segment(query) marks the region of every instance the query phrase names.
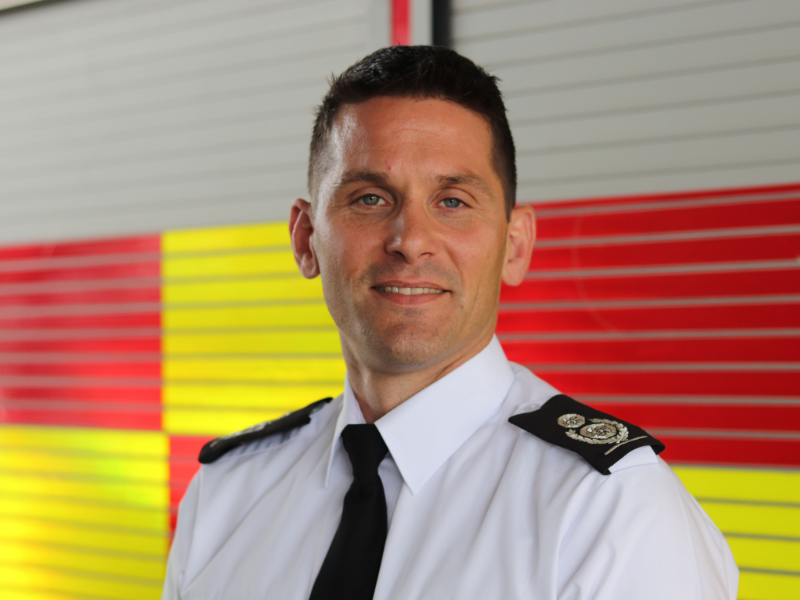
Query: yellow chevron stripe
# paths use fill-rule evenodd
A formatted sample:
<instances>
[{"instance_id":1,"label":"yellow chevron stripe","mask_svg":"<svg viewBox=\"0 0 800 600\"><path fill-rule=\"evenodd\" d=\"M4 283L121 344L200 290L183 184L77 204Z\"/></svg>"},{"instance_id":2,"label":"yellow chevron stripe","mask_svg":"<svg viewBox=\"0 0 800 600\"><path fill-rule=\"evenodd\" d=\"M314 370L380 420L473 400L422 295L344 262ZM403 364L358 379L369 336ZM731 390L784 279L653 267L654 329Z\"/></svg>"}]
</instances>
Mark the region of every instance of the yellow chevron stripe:
<instances>
[{"instance_id":1,"label":"yellow chevron stripe","mask_svg":"<svg viewBox=\"0 0 800 600\"><path fill-rule=\"evenodd\" d=\"M234 381L243 382L247 381L262 382L310 382L314 383L343 381L345 371L345 366L342 357L334 358L236 358L208 359L198 358L194 359L172 358L164 362L163 368L164 378L170 381Z\"/></svg>"},{"instance_id":2,"label":"yellow chevron stripe","mask_svg":"<svg viewBox=\"0 0 800 600\"><path fill-rule=\"evenodd\" d=\"M165 234L162 272L166 280L162 291L164 300L162 345L164 352L163 429L174 435L218 435L235 431L279 416L341 390L344 372L338 333L324 303L320 279L308 281L299 275L291 251L287 223L260 226L226 227ZM213 281L180 282L181 278L217 278ZM205 255L175 256L178 252L209 253Z\"/></svg>"},{"instance_id":3,"label":"yellow chevron stripe","mask_svg":"<svg viewBox=\"0 0 800 600\"><path fill-rule=\"evenodd\" d=\"M752 538L729 536L728 541L738 566L742 568L783 571L796 571L800 578L800 539L796 541Z\"/></svg>"},{"instance_id":4,"label":"yellow chevron stripe","mask_svg":"<svg viewBox=\"0 0 800 600\"><path fill-rule=\"evenodd\" d=\"M105 575L113 575L149 579L153 580L154 584L158 583L163 579L165 572L165 565L161 557L154 557L149 559L129 556L104 553L77 551L73 548L67 548L15 542L0 539L0 563L23 565L33 565L74 570ZM82 590L87 593L92 590Z\"/></svg>"},{"instance_id":5,"label":"yellow chevron stripe","mask_svg":"<svg viewBox=\"0 0 800 600\"><path fill-rule=\"evenodd\" d=\"M57 521L47 521L0 515L0 531L3 539L17 540L19 543L30 542L46 544L74 546L89 549L145 554L165 558L168 551L168 538L166 534L142 533L135 533L123 531L108 531L62 523Z\"/></svg>"},{"instance_id":6,"label":"yellow chevron stripe","mask_svg":"<svg viewBox=\"0 0 800 600\"><path fill-rule=\"evenodd\" d=\"M26 447L41 450L77 450L82 452L106 455L163 458L168 455L168 440L162 432L69 427L54 427L0 424L0 447Z\"/></svg>"},{"instance_id":7,"label":"yellow chevron stripe","mask_svg":"<svg viewBox=\"0 0 800 600\"><path fill-rule=\"evenodd\" d=\"M719 499L800 504L800 470L758 469L672 466L687 488L695 497L705 499Z\"/></svg>"},{"instance_id":8,"label":"yellow chevron stripe","mask_svg":"<svg viewBox=\"0 0 800 600\"><path fill-rule=\"evenodd\" d=\"M0 439L3 449L0 453L0 590L7 587L31 591L37 588L98 594L104 591L123 598L131 589L145 597L158 587L167 550L169 525L168 508L169 503L167 458L168 450L167 436L162 432L120 431L80 428L66 428L7 425L0 427ZM96 579L92 572L102 575L125 575L152 578L152 585ZM107 557L108 550L151 555L152 560ZM46 544L92 549L103 553L88 558L73 550L54 548ZM77 575L49 567L69 568L88 572Z\"/></svg>"},{"instance_id":9,"label":"yellow chevron stripe","mask_svg":"<svg viewBox=\"0 0 800 600\"><path fill-rule=\"evenodd\" d=\"M167 509L169 505L169 493L163 481L148 483L124 481L91 481L83 479L70 479L23 472L0 472L0 494L16 494L34 496L50 496L78 500L102 502L122 506L146 508Z\"/></svg>"},{"instance_id":10,"label":"yellow chevron stripe","mask_svg":"<svg viewBox=\"0 0 800 600\"><path fill-rule=\"evenodd\" d=\"M5 425L0 427L0 585L2 597L57 598L56 592L88 594L111 598L118 597L157 598L167 552L169 527L168 438L164 432ZM143 555L137 558L108 555L109 551ZM114 580L121 576L135 577L136 581ZM5 590L16 590L11 597Z\"/></svg>"},{"instance_id":11,"label":"yellow chevron stripe","mask_svg":"<svg viewBox=\"0 0 800 600\"><path fill-rule=\"evenodd\" d=\"M40 590L31 590L11 589L7 587L3 589L3 600L76 600L75 596L62 594L57 592L52 592Z\"/></svg>"},{"instance_id":12,"label":"yellow chevron stripe","mask_svg":"<svg viewBox=\"0 0 800 600\"><path fill-rule=\"evenodd\" d=\"M701 505L719 528L725 533L732 533L800 538L800 507L748 504L702 501Z\"/></svg>"},{"instance_id":13,"label":"yellow chevron stripe","mask_svg":"<svg viewBox=\"0 0 800 600\"><path fill-rule=\"evenodd\" d=\"M186 257L165 257L162 261L162 275L165 279L174 280L184 278L196 278L205 279L210 278L284 274L288 273L295 274L299 271L293 255L291 251L280 250L268 252L256 252L210 256Z\"/></svg>"},{"instance_id":14,"label":"yellow chevron stripe","mask_svg":"<svg viewBox=\"0 0 800 600\"><path fill-rule=\"evenodd\" d=\"M319 278L308 280L298 274L266 279L257 279L231 280L216 282L182 283L167 283L162 288L162 300L168 304L203 304L298 300L321 300L323 296L321 283Z\"/></svg>"},{"instance_id":15,"label":"yellow chevron stripe","mask_svg":"<svg viewBox=\"0 0 800 600\"><path fill-rule=\"evenodd\" d=\"M278 411L288 411L305 406L321 398L338 395L341 391L341 384L310 384L300 383L292 385L283 385L255 384L249 385L215 384L169 383L163 389L163 403L169 407L187 407L247 409L266 409Z\"/></svg>"},{"instance_id":16,"label":"yellow chevron stripe","mask_svg":"<svg viewBox=\"0 0 800 600\"><path fill-rule=\"evenodd\" d=\"M154 483L164 483L168 481L168 472L165 459L141 459L129 457L109 457L99 454L93 456L71 455L60 455L54 452L30 450L21 450L7 446L0 455L0 470L24 472L52 473L88 476L118 480L123 479Z\"/></svg>"},{"instance_id":17,"label":"yellow chevron stripe","mask_svg":"<svg viewBox=\"0 0 800 600\"><path fill-rule=\"evenodd\" d=\"M327 330L297 330L260 332L185 334L169 333L163 337L163 350L165 354L193 355L212 354L303 354L319 355L326 354L339 356L341 352L338 330L334 328ZM167 362L174 359L167 357Z\"/></svg>"},{"instance_id":18,"label":"yellow chevron stripe","mask_svg":"<svg viewBox=\"0 0 800 600\"><path fill-rule=\"evenodd\" d=\"M117 600L157 600L161 594L161 584L157 582L146 584L125 580L113 580L97 578L75 572L71 572L26 565L17 565L9 566L0 564L0 588L6 586L28 589L59 590L67 593L84 594L89 590L92 595Z\"/></svg>"},{"instance_id":19,"label":"yellow chevron stripe","mask_svg":"<svg viewBox=\"0 0 800 600\"><path fill-rule=\"evenodd\" d=\"M186 329L196 330L280 327L334 327L335 325L323 301L313 303L287 304L259 306L240 306L234 307L226 306L211 308L166 308L162 314L162 324L167 336L172 335L173 330Z\"/></svg>"},{"instance_id":20,"label":"yellow chevron stripe","mask_svg":"<svg viewBox=\"0 0 800 600\"><path fill-rule=\"evenodd\" d=\"M163 416L163 429L173 435L204 435L215 436L233 432L263 421L274 419L324 397L335 396L341 393L341 384L312 385L300 383L296 385L237 385L221 384L215 385L167 383L163 390L164 411Z\"/></svg>"},{"instance_id":21,"label":"yellow chevron stripe","mask_svg":"<svg viewBox=\"0 0 800 600\"><path fill-rule=\"evenodd\" d=\"M7 516L16 516L32 519L44 519L53 518L78 525L88 525L129 528L133 530L147 530L163 534L169 530L169 519L167 510L149 510L110 506L94 503L78 502L32 496L10 495L0 497L0 514Z\"/></svg>"},{"instance_id":22,"label":"yellow chevron stripe","mask_svg":"<svg viewBox=\"0 0 800 600\"><path fill-rule=\"evenodd\" d=\"M289 246L291 242L286 221L276 223L228 226L163 232L161 240L163 254L179 253L223 251L281 246Z\"/></svg>"},{"instance_id":23,"label":"yellow chevron stripe","mask_svg":"<svg viewBox=\"0 0 800 600\"><path fill-rule=\"evenodd\" d=\"M232 410L221 407L213 410L206 410L175 408L171 408L165 411L163 417L163 425L164 429L174 435L190 435L215 437L241 430L261 422L277 419L290 411L265 409L255 410Z\"/></svg>"},{"instance_id":24,"label":"yellow chevron stripe","mask_svg":"<svg viewBox=\"0 0 800 600\"><path fill-rule=\"evenodd\" d=\"M787 600L800 598L800 577L796 576L761 573L745 572L740 573L739 591L738 596L739 600Z\"/></svg>"}]
</instances>

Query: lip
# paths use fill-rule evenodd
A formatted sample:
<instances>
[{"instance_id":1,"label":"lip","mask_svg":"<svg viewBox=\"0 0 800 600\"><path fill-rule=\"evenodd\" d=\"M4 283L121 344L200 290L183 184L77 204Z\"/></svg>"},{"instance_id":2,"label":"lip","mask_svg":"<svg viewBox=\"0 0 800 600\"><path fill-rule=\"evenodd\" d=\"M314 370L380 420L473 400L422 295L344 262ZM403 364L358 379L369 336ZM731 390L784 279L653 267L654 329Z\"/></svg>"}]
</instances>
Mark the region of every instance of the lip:
<instances>
[{"instance_id":1,"label":"lip","mask_svg":"<svg viewBox=\"0 0 800 600\"><path fill-rule=\"evenodd\" d=\"M371 289L380 299L396 305L405 306L416 306L439 301L450 292L438 284L428 281L417 281L387 280L375 284ZM442 293L434 294L423 294L406 296L402 294L383 292L375 289L379 287L428 288L442 290Z\"/></svg>"},{"instance_id":2,"label":"lip","mask_svg":"<svg viewBox=\"0 0 800 600\"><path fill-rule=\"evenodd\" d=\"M440 285L429 281L416 281L394 280L388 280L379 282L372 286L373 288L380 287L393 287L416 288L428 288L440 290L447 293L448 290Z\"/></svg>"}]
</instances>

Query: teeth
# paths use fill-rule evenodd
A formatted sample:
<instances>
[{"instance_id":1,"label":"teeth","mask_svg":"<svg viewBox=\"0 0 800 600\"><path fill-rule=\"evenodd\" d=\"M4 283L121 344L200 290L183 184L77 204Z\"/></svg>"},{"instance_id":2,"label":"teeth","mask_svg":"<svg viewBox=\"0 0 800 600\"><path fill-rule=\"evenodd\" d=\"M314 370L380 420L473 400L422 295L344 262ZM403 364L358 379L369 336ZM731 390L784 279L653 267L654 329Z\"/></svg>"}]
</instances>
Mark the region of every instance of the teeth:
<instances>
[{"instance_id":1,"label":"teeth","mask_svg":"<svg viewBox=\"0 0 800 600\"><path fill-rule=\"evenodd\" d=\"M438 294L443 293L443 290L431 288L413 288L390 286L377 286L376 289L383 292L389 292L405 295Z\"/></svg>"}]
</instances>

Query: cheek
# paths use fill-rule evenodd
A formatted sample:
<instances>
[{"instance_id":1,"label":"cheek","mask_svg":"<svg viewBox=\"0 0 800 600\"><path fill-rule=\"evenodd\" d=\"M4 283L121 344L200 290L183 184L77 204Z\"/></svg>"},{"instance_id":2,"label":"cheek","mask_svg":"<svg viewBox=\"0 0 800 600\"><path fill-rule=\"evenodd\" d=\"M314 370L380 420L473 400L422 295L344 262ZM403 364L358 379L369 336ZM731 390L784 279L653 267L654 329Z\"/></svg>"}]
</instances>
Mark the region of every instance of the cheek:
<instances>
[{"instance_id":1,"label":"cheek","mask_svg":"<svg viewBox=\"0 0 800 600\"><path fill-rule=\"evenodd\" d=\"M322 273L333 285L339 286L355 277L364 267L371 250L363 231L354 230L350 228L329 226L320 232L317 241L317 247Z\"/></svg>"},{"instance_id":2,"label":"cheek","mask_svg":"<svg viewBox=\"0 0 800 600\"><path fill-rule=\"evenodd\" d=\"M504 255L504 238L499 238L494 230L479 232L474 232L468 236L461 237L458 243L453 245L453 258L467 287L478 287L477 292L487 289L492 289L495 282L499 286Z\"/></svg>"}]
</instances>

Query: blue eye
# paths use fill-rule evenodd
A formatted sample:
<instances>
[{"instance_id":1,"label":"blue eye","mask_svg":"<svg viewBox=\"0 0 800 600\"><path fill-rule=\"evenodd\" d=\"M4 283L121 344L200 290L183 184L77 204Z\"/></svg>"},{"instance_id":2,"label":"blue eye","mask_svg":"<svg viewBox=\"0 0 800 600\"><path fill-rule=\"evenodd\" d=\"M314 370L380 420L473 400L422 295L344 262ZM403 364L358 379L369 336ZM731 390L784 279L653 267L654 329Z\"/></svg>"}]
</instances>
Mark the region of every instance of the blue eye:
<instances>
[{"instance_id":1,"label":"blue eye","mask_svg":"<svg viewBox=\"0 0 800 600\"><path fill-rule=\"evenodd\" d=\"M367 194L359 199L366 205L371 206L376 206L382 201L381 197L374 194Z\"/></svg>"},{"instance_id":2,"label":"blue eye","mask_svg":"<svg viewBox=\"0 0 800 600\"><path fill-rule=\"evenodd\" d=\"M447 198L442 200L442 204L447 208L458 208L459 206L464 204L462 201L456 198Z\"/></svg>"}]
</instances>

